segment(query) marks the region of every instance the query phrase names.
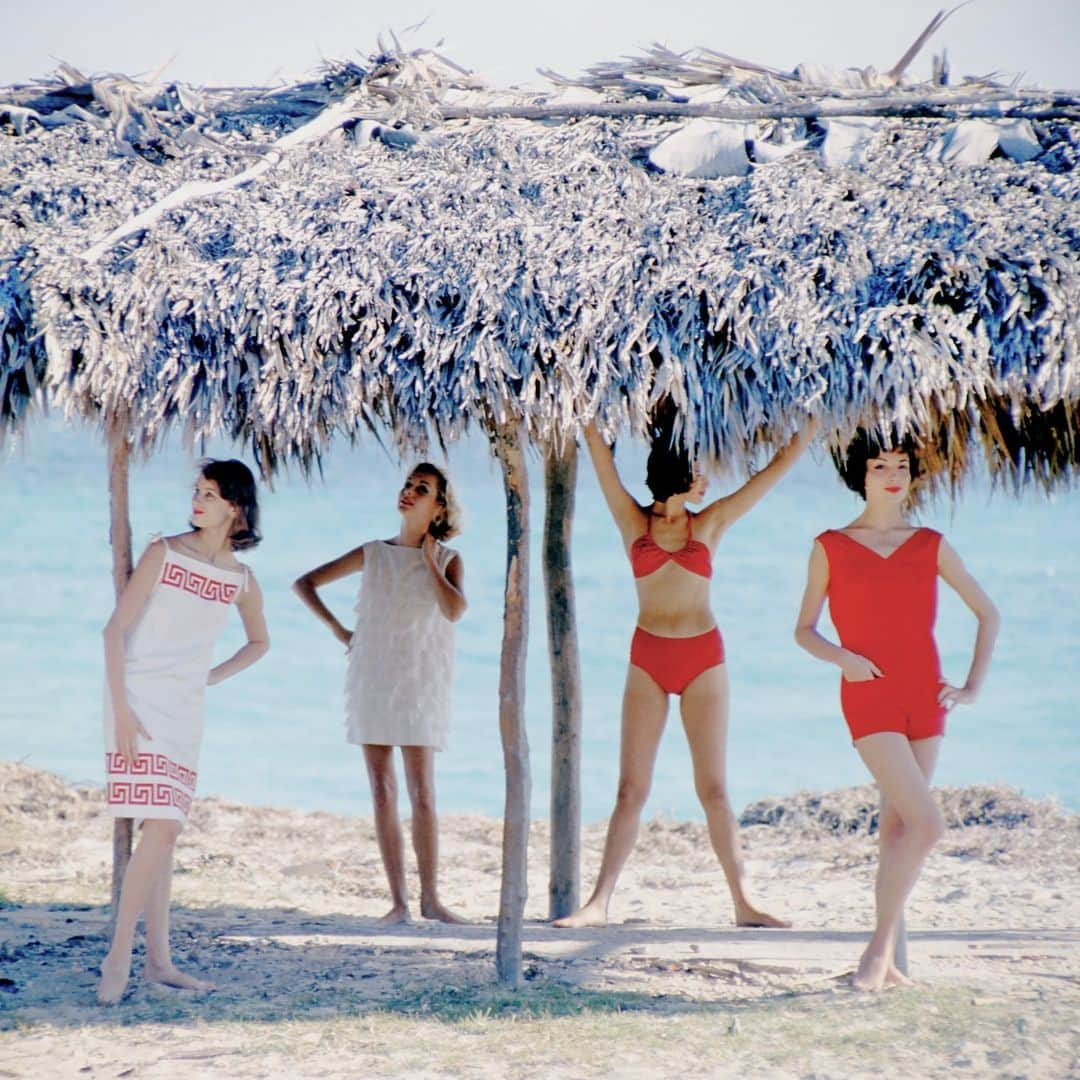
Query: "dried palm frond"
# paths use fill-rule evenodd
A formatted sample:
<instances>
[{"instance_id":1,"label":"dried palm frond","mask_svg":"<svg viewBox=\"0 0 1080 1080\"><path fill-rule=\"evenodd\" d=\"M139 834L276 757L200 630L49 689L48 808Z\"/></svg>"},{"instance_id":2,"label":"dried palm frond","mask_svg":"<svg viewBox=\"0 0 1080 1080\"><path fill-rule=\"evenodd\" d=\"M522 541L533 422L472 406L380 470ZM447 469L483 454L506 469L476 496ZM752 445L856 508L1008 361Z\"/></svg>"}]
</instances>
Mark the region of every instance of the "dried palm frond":
<instances>
[{"instance_id":1,"label":"dried palm frond","mask_svg":"<svg viewBox=\"0 0 1080 1080\"><path fill-rule=\"evenodd\" d=\"M711 53L712 84L746 102L797 104L789 119L746 122L744 176L676 175L671 155L649 153L679 129L666 119L586 117L567 124L441 119L453 101L543 103L489 90L441 58L397 51L276 92L148 89L129 82L91 92L74 77L47 92L97 118L94 122L23 125L24 135L0 139L0 343L0 410L16 418L40 381L64 409L87 415L124 415L145 445L178 424L195 439L218 431L254 440L264 461L313 461L328 439L382 426L403 446L520 419L538 444L559 444L589 418L642 432L654 402L668 393L681 405L687 436L700 452L734 468L752 468L758 449L784 442L808 411L821 415L838 444L860 423L916 435L932 476L955 483L981 454L991 472L1017 487L1067 481L1075 475L1080 384L1080 176L1075 122L993 123L981 157L942 152L953 122L883 117L852 132L806 115L805 86ZM1002 88L973 85L961 92L1001 109ZM679 59L655 52L648 59L674 72ZM683 97L700 97L689 82L671 78ZM607 79L604 97L619 99L618 80ZM40 87L31 107L47 118Z\"/></svg>"}]
</instances>

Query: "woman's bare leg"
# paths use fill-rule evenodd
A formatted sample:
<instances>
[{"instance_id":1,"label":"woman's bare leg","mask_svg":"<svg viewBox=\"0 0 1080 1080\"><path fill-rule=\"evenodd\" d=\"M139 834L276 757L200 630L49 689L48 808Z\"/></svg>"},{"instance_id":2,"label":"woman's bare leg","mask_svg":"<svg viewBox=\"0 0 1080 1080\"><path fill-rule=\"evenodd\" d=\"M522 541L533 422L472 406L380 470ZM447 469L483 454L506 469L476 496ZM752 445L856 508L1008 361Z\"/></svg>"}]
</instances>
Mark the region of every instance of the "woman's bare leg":
<instances>
[{"instance_id":1,"label":"woman's bare leg","mask_svg":"<svg viewBox=\"0 0 1080 1080\"><path fill-rule=\"evenodd\" d=\"M412 839L417 860L421 887L420 909L423 917L450 923L462 923L466 921L443 905L439 899L437 883L438 859L438 826L435 800L434 777L434 751L431 747L405 746L402 751L407 786L412 806Z\"/></svg>"},{"instance_id":2,"label":"woman's bare leg","mask_svg":"<svg viewBox=\"0 0 1080 1080\"><path fill-rule=\"evenodd\" d=\"M681 696L680 707L692 759L696 791L705 813L711 844L725 875L734 906L736 925L746 927L786 927L790 924L756 908L746 896L737 822L728 798L726 782L726 755L729 701L728 675L725 665L718 665L705 671L690 683Z\"/></svg>"},{"instance_id":3,"label":"woman's bare leg","mask_svg":"<svg viewBox=\"0 0 1080 1080\"><path fill-rule=\"evenodd\" d=\"M146 956L143 973L146 980L178 988L200 991L215 990L213 983L189 975L178 970L172 962L169 935L170 903L173 862L171 858L165 870L154 882L145 906Z\"/></svg>"},{"instance_id":4,"label":"woman's bare leg","mask_svg":"<svg viewBox=\"0 0 1080 1080\"><path fill-rule=\"evenodd\" d=\"M112 1004L119 1000L125 989L130 973L134 936L139 916L146 907L155 888L170 873L175 841L181 829L180 823L169 820L152 819L144 822L139 840L125 873L117 908L113 938L109 951L102 963L97 999L100 1004Z\"/></svg>"},{"instance_id":5,"label":"woman's bare leg","mask_svg":"<svg viewBox=\"0 0 1080 1080\"><path fill-rule=\"evenodd\" d=\"M929 786L940 745L940 736L912 743L899 733L884 732L865 736L856 742L856 748L876 781L883 798L879 865L875 885L877 923L852 982L855 988L866 991L879 990L897 977L893 963L897 934L905 900L916 882L926 856L943 834L944 823Z\"/></svg>"},{"instance_id":6,"label":"woman's bare leg","mask_svg":"<svg viewBox=\"0 0 1080 1080\"><path fill-rule=\"evenodd\" d=\"M407 921L409 917L402 834L397 811L397 785L393 759L393 747L365 743L363 747L373 801L376 835L392 898L392 906L389 912L379 920L381 924L388 925Z\"/></svg>"},{"instance_id":7,"label":"woman's bare leg","mask_svg":"<svg viewBox=\"0 0 1080 1080\"><path fill-rule=\"evenodd\" d=\"M609 903L619 875L636 841L641 813L648 795L659 742L665 725L668 703L666 694L651 677L638 667L630 665L624 693L620 751L620 777L616 803L609 822L600 871L591 898L577 911L552 923L558 927L602 926L606 924Z\"/></svg>"}]
</instances>

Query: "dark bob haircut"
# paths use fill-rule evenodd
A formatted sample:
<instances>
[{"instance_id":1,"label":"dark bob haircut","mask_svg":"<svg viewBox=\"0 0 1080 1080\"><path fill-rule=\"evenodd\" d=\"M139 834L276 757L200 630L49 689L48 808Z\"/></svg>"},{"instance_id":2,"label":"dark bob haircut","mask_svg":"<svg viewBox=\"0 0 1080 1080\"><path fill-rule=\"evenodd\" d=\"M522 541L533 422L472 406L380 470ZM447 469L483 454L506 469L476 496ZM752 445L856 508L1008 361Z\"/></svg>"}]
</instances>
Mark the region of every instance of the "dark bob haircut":
<instances>
[{"instance_id":1,"label":"dark bob haircut","mask_svg":"<svg viewBox=\"0 0 1080 1080\"><path fill-rule=\"evenodd\" d=\"M919 474L919 463L914 442L909 436L899 440L884 440L860 428L843 452L832 450L832 460L842 480L849 489L865 499L865 486L867 463L887 452L894 451L906 453L908 458L911 480L915 480Z\"/></svg>"},{"instance_id":2,"label":"dark bob haircut","mask_svg":"<svg viewBox=\"0 0 1080 1080\"><path fill-rule=\"evenodd\" d=\"M650 424L651 446L646 468L646 483L655 501L664 502L672 496L688 492L693 485L694 475L690 457L682 437L676 438L675 427L677 412L670 398L666 398L656 407Z\"/></svg>"},{"instance_id":3,"label":"dark bob haircut","mask_svg":"<svg viewBox=\"0 0 1080 1080\"><path fill-rule=\"evenodd\" d=\"M207 480L216 483L223 499L236 507L239 512L230 540L232 549L236 551L254 548L263 539L258 531L259 517L255 479L247 466L239 460L204 459L200 464L200 475Z\"/></svg>"}]
</instances>

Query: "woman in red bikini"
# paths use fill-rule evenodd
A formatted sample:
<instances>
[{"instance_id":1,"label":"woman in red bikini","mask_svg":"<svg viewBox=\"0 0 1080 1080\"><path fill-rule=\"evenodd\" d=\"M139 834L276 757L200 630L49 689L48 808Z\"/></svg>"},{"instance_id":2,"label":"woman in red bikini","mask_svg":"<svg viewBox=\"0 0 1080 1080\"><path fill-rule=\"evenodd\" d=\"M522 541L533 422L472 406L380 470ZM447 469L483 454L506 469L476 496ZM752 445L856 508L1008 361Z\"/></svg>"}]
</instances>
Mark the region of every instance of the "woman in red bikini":
<instances>
[{"instance_id":1,"label":"woman in red bikini","mask_svg":"<svg viewBox=\"0 0 1080 1080\"><path fill-rule=\"evenodd\" d=\"M880 851L876 885L877 924L852 982L856 989L874 991L905 980L892 963L905 898L917 880L923 861L945 828L929 787L944 730L945 712L954 705L974 701L988 669L1000 619L993 604L940 533L908 524L905 513L918 464L911 445L886 450L861 431L838 466L846 484L865 499L865 510L845 529L824 531L814 542L795 640L811 654L841 668L841 707L855 747L876 781L883 798L879 832ZM978 620L973 659L965 684L958 688L943 681L933 633L938 576L952 587ZM826 597L841 644L835 645L820 634L816 626Z\"/></svg>"},{"instance_id":2,"label":"woman in red bikini","mask_svg":"<svg viewBox=\"0 0 1080 1080\"><path fill-rule=\"evenodd\" d=\"M756 504L791 467L812 437L813 427L801 433L764 468L737 491L708 505L695 516L686 505L700 502L706 490L706 479L693 471L686 451L672 446L673 413L669 410L655 432L646 475L653 502L644 508L622 487L610 449L593 424L584 434L603 494L623 538L635 579L639 606L623 700L619 787L608 829L600 872L592 895L583 908L553 923L561 927L606 925L609 902L620 872L635 843L641 813L650 787L659 741L666 722L669 694L677 695L692 759L695 787L706 816L711 843L725 873L739 926L780 927L788 924L753 907L745 892L736 823L726 792L726 744L728 713L728 684L723 642L709 605L712 553L726 529Z\"/></svg>"}]
</instances>

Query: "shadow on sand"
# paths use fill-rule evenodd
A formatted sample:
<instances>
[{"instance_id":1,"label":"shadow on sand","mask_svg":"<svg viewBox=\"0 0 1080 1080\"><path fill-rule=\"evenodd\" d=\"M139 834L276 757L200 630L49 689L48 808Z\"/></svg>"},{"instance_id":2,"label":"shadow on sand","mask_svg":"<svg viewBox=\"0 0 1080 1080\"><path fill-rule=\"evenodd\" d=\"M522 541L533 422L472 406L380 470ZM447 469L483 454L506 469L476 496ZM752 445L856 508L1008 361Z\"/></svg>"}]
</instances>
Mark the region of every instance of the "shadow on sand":
<instances>
[{"instance_id":1,"label":"shadow on sand","mask_svg":"<svg viewBox=\"0 0 1080 1080\"><path fill-rule=\"evenodd\" d=\"M632 924L568 931L533 922L525 924L522 988L510 991L495 981L495 923L450 926L429 922L382 928L373 920L338 914L314 916L299 910L236 908L179 908L173 915L174 958L179 966L215 981L216 993L195 994L146 983L141 979L142 947L138 948L128 990L118 1007L100 1008L93 1002L99 963L106 950L107 910L61 905L25 905L0 912L0 1028L169 1023L320 1021L382 1013L455 1021L474 1016L545 1017L595 1012L718 1013L810 995L833 994L844 986L848 959L857 956L864 933L826 931L709 929ZM1036 939L1047 948L1076 948L1075 932L933 931L910 934L910 940L938 950L1026 946Z\"/></svg>"}]
</instances>

